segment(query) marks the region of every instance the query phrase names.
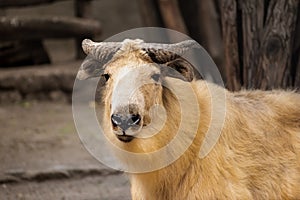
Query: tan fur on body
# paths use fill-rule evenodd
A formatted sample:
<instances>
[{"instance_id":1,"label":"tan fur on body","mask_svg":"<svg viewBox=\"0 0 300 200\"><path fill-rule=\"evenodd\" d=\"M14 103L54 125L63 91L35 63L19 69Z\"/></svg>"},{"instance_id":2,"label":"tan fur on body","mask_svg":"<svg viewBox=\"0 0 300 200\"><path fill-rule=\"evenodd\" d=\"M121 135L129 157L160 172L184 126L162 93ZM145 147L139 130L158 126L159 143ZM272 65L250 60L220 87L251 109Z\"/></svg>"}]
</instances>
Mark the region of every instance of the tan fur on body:
<instances>
[{"instance_id":1,"label":"tan fur on body","mask_svg":"<svg viewBox=\"0 0 300 200\"><path fill-rule=\"evenodd\" d=\"M217 106L223 107L226 103L226 117L220 138L210 153L202 159L199 156L200 148L209 126L218 126L218 124L211 124L211 104L212 92L216 96L222 93L224 89L217 86L210 86L214 89L210 92L205 81L193 81L188 83L171 78L166 80L168 84L179 83L191 85L197 97L200 113L199 127L192 144L180 158L170 165L157 171L146 173L129 174L131 183L131 193L134 200L152 200L215 199L300 199L300 95L296 93L283 91L272 91L268 92L258 91L244 91L233 93L226 91L226 102L219 101ZM136 138L128 143L120 142L111 131L110 116L110 106L114 77L112 76L106 87L103 99L105 112L101 119L104 126L104 131L111 142L125 150L133 152L149 152L159 149L173 139L180 122L180 111L178 100L165 88L161 90L155 89L153 85L143 87L143 94L147 96L151 95L146 91L160 91L158 96L152 96L147 104L156 103L163 105L167 113L167 122L162 130L156 135L150 138ZM141 58L140 53L131 51L131 54L119 54L106 69L106 73L117 74L119 69L123 66L133 64L138 65L151 62Z\"/></svg>"},{"instance_id":2,"label":"tan fur on body","mask_svg":"<svg viewBox=\"0 0 300 200\"><path fill-rule=\"evenodd\" d=\"M227 92L227 102L226 121L219 141L209 155L203 159L198 158L199 149L210 118L210 105L209 94L204 82L194 82L199 99L201 115L199 130L193 145L182 157L166 168L154 172L142 174L130 174L133 199L300 199L300 99L299 94L281 91L267 92L257 91L233 93Z\"/></svg>"}]
</instances>

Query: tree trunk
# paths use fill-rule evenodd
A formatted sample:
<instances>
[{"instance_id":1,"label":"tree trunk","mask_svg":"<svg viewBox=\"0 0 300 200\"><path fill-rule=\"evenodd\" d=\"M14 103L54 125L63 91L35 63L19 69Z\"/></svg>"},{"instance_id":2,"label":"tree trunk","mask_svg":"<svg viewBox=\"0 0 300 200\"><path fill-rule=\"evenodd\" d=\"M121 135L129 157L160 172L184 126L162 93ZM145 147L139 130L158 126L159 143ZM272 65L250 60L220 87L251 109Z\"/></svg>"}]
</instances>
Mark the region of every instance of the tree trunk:
<instances>
[{"instance_id":1,"label":"tree trunk","mask_svg":"<svg viewBox=\"0 0 300 200\"><path fill-rule=\"evenodd\" d=\"M188 34L187 31L185 24L178 6L177 0L158 0L160 11L162 17L165 25L166 27L180 32L186 34Z\"/></svg>"},{"instance_id":2,"label":"tree trunk","mask_svg":"<svg viewBox=\"0 0 300 200\"><path fill-rule=\"evenodd\" d=\"M290 86L292 78L290 73L291 69L292 48L293 34L295 30L297 11L299 0L272 0L269 5L264 29L263 30L261 40L261 48L259 49L260 53L257 58L258 61L257 70L254 74L253 85L256 88L266 89L277 88L281 87L285 88Z\"/></svg>"},{"instance_id":3,"label":"tree trunk","mask_svg":"<svg viewBox=\"0 0 300 200\"><path fill-rule=\"evenodd\" d=\"M292 63L292 74L295 74L294 81L294 87L299 89L298 90L300 91L300 4L299 2L298 9L297 20L295 33L294 36L293 54Z\"/></svg>"},{"instance_id":4,"label":"tree trunk","mask_svg":"<svg viewBox=\"0 0 300 200\"><path fill-rule=\"evenodd\" d=\"M142 20L144 25L150 27L160 27L164 26L159 10L158 2L155 0L137 0Z\"/></svg>"},{"instance_id":5,"label":"tree trunk","mask_svg":"<svg viewBox=\"0 0 300 200\"><path fill-rule=\"evenodd\" d=\"M76 17L80 18L91 19L92 19L92 9L91 4L92 0L76 0L74 1L75 13ZM86 56L82 49L81 44L82 44L82 40L85 39L86 36L83 36L76 38L75 42L76 48L76 58L78 59L82 59Z\"/></svg>"},{"instance_id":6,"label":"tree trunk","mask_svg":"<svg viewBox=\"0 0 300 200\"><path fill-rule=\"evenodd\" d=\"M197 0L155 0L159 2L160 14L155 17L162 18L165 27L178 30L184 33L190 33L190 36L196 40L207 49L219 67L227 88L234 91L243 88L251 88L264 89L300 87L300 55L300 0L215 0L211 1ZM221 40L223 44L224 52L222 48Z\"/></svg>"},{"instance_id":7,"label":"tree trunk","mask_svg":"<svg viewBox=\"0 0 300 200\"><path fill-rule=\"evenodd\" d=\"M257 57L258 57L260 52L258 51L260 47L260 43L264 22L264 1L258 0L245 0L240 2L241 15L236 17L242 18L242 37L243 41L238 42L242 42L242 46L243 50L242 54L243 70L242 78L244 86L251 87L253 79L253 72L257 71L258 63Z\"/></svg>"},{"instance_id":8,"label":"tree trunk","mask_svg":"<svg viewBox=\"0 0 300 200\"><path fill-rule=\"evenodd\" d=\"M222 12L222 18L223 36L225 48L225 64L227 71L228 87L233 90L240 89L234 85L238 81L244 88L258 88L262 89L283 88L291 87L296 75L293 71L291 66L292 62L294 34L296 28L297 12L299 4L299 0L272 0L268 1L252 0L246 0L242 1L232 0L230 4L229 1L221 0ZM238 65L241 71L238 73ZM240 72L240 80L234 77L239 77ZM238 54L238 59L234 56Z\"/></svg>"},{"instance_id":9,"label":"tree trunk","mask_svg":"<svg viewBox=\"0 0 300 200\"><path fill-rule=\"evenodd\" d=\"M190 0L179 0L179 4L181 9L186 26L190 34L190 36L206 49L218 67L223 77L225 77L225 70L223 66L223 62L224 56L222 40L220 22L221 24L220 18L218 14L217 4L214 3L214 1Z\"/></svg>"},{"instance_id":10,"label":"tree trunk","mask_svg":"<svg viewBox=\"0 0 300 200\"><path fill-rule=\"evenodd\" d=\"M298 89L300 92L300 60L299 58L297 65L296 64L296 68L295 77L296 75L294 85L296 89Z\"/></svg>"},{"instance_id":11,"label":"tree trunk","mask_svg":"<svg viewBox=\"0 0 300 200\"><path fill-rule=\"evenodd\" d=\"M241 80L240 78L241 74L240 70L241 64L239 58L240 55L239 50L239 44L238 31L237 26L240 26L237 23L237 4L235 0L222 0L220 8L221 8L222 31L223 35L224 51L224 65L226 76L227 84L226 82L226 87L231 90L239 90L241 87Z\"/></svg>"}]
</instances>

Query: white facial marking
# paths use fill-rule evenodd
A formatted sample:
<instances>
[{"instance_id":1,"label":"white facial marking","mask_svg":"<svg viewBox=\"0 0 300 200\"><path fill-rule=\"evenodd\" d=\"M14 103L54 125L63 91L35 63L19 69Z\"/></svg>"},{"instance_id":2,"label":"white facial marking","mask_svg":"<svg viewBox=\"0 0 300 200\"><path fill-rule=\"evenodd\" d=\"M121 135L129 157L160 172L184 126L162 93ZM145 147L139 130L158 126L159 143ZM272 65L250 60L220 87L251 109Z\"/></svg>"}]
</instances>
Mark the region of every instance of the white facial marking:
<instances>
[{"instance_id":1,"label":"white facial marking","mask_svg":"<svg viewBox=\"0 0 300 200\"><path fill-rule=\"evenodd\" d=\"M134 104L138 105L141 107L145 106L144 105L144 98L142 94L139 90L139 74L133 69L135 68L127 67L123 67L119 72L117 77L116 77L112 95L112 113L116 112L118 108L124 107L128 107L129 104Z\"/></svg>"},{"instance_id":2,"label":"white facial marking","mask_svg":"<svg viewBox=\"0 0 300 200\"><path fill-rule=\"evenodd\" d=\"M115 78L115 82L112 95L112 110L111 108L112 113L116 112L119 108L128 106L130 104L134 104L138 105L139 109L143 109L145 105L145 98L140 90L143 85L153 83L151 76L155 71L160 71L156 67L152 66L144 65L146 66L125 66L121 68L118 74Z\"/></svg>"},{"instance_id":3,"label":"white facial marking","mask_svg":"<svg viewBox=\"0 0 300 200\"><path fill-rule=\"evenodd\" d=\"M147 98L141 90L143 85L156 83L151 77L154 73L159 73L159 69L155 66L145 64L145 65L134 66L130 65L124 66L118 71L118 74L115 74L113 86L112 96L111 103L111 116L114 115L129 116L133 114L142 117L134 124L130 124L130 127L128 129L124 130L116 129L115 134L119 135L123 135L125 130L127 135L138 137L142 132L140 131L144 128L143 123L144 114L149 112L145 110L145 98ZM143 137L149 137L149 133L148 135ZM128 110L132 108L134 110Z\"/></svg>"}]
</instances>

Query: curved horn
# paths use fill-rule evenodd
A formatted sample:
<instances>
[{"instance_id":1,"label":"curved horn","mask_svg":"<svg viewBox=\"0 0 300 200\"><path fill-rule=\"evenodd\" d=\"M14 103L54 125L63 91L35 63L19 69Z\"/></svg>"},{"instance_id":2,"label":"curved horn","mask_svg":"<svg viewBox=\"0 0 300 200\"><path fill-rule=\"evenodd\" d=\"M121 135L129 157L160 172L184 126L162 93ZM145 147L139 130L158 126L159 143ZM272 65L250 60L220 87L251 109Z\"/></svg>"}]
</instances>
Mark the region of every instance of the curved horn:
<instances>
[{"instance_id":1,"label":"curved horn","mask_svg":"<svg viewBox=\"0 0 300 200\"><path fill-rule=\"evenodd\" d=\"M173 44L169 44L149 43L143 43L141 46L142 48L151 59L155 62L160 64L174 60L181 56L189 50L193 48L199 48L199 44L196 41L192 40L186 40L181 42Z\"/></svg>"},{"instance_id":2,"label":"curved horn","mask_svg":"<svg viewBox=\"0 0 300 200\"><path fill-rule=\"evenodd\" d=\"M192 40L186 40L181 42L172 44L154 43L144 43L142 44L142 48L149 49L159 49L172 52L178 54L178 55L182 55L187 51L192 48L199 48L199 44L196 41Z\"/></svg>"},{"instance_id":3,"label":"curved horn","mask_svg":"<svg viewBox=\"0 0 300 200\"><path fill-rule=\"evenodd\" d=\"M121 48L122 44L121 42L100 42L98 43L88 39L84 39L82 42L82 47L84 52L88 55L84 62L82 63L77 75L77 79L82 80L87 79L92 77L96 77L102 74L103 70L103 66L110 61L115 53Z\"/></svg>"},{"instance_id":4,"label":"curved horn","mask_svg":"<svg viewBox=\"0 0 300 200\"><path fill-rule=\"evenodd\" d=\"M108 63L112 58L116 52L120 49L126 40L123 42L94 42L88 39L84 39L82 43L82 47L84 51L88 56L81 66L77 75L77 78L81 80L99 76L104 71L104 65ZM192 48L199 48L198 43L192 40L188 40L173 44L151 43L145 43L141 40L137 41L138 45L154 62L159 63L165 63L174 60L182 55L187 51Z\"/></svg>"},{"instance_id":5,"label":"curved horn","mask_svg":"<svg viewBox=\"0 0 300 200\"><path fill-rule=\"evenodd\" d=\"M83 50L87 55L91 55L92 56L100 61L104 61L111 58L114 54L115 53L119 50L122 45L122 43L120 42L93 42L92 40L88 39L84 39L82 42L82 46Z\"/></svg>"}]
</instances>

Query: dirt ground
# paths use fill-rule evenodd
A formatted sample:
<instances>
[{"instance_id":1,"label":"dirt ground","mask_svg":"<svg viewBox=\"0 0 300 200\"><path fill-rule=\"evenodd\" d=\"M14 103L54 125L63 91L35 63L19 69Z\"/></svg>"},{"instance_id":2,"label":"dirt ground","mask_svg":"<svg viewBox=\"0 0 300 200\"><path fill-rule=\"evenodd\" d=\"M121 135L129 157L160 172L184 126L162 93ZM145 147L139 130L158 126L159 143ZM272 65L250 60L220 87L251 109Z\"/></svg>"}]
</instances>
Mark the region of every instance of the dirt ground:
<instances>
[{"instance_id":1,"label":"dirt ground","mask_svg":"<svg viewBox=\"0 0 300 200\"><path fill-rule=\"evenodd\" d=\"M0 196L0 200L19 199L43 199L47 200L60 199L67 199L78 200L84 199L88 200L97 199L130 199L128 178L120 172L108 168L97 161L87 152L81 143L75 129L72 116L71 105L66 103L42 102L24 102L22 103L7 105L0 105Z\"/></svg>"}]
</instances>

